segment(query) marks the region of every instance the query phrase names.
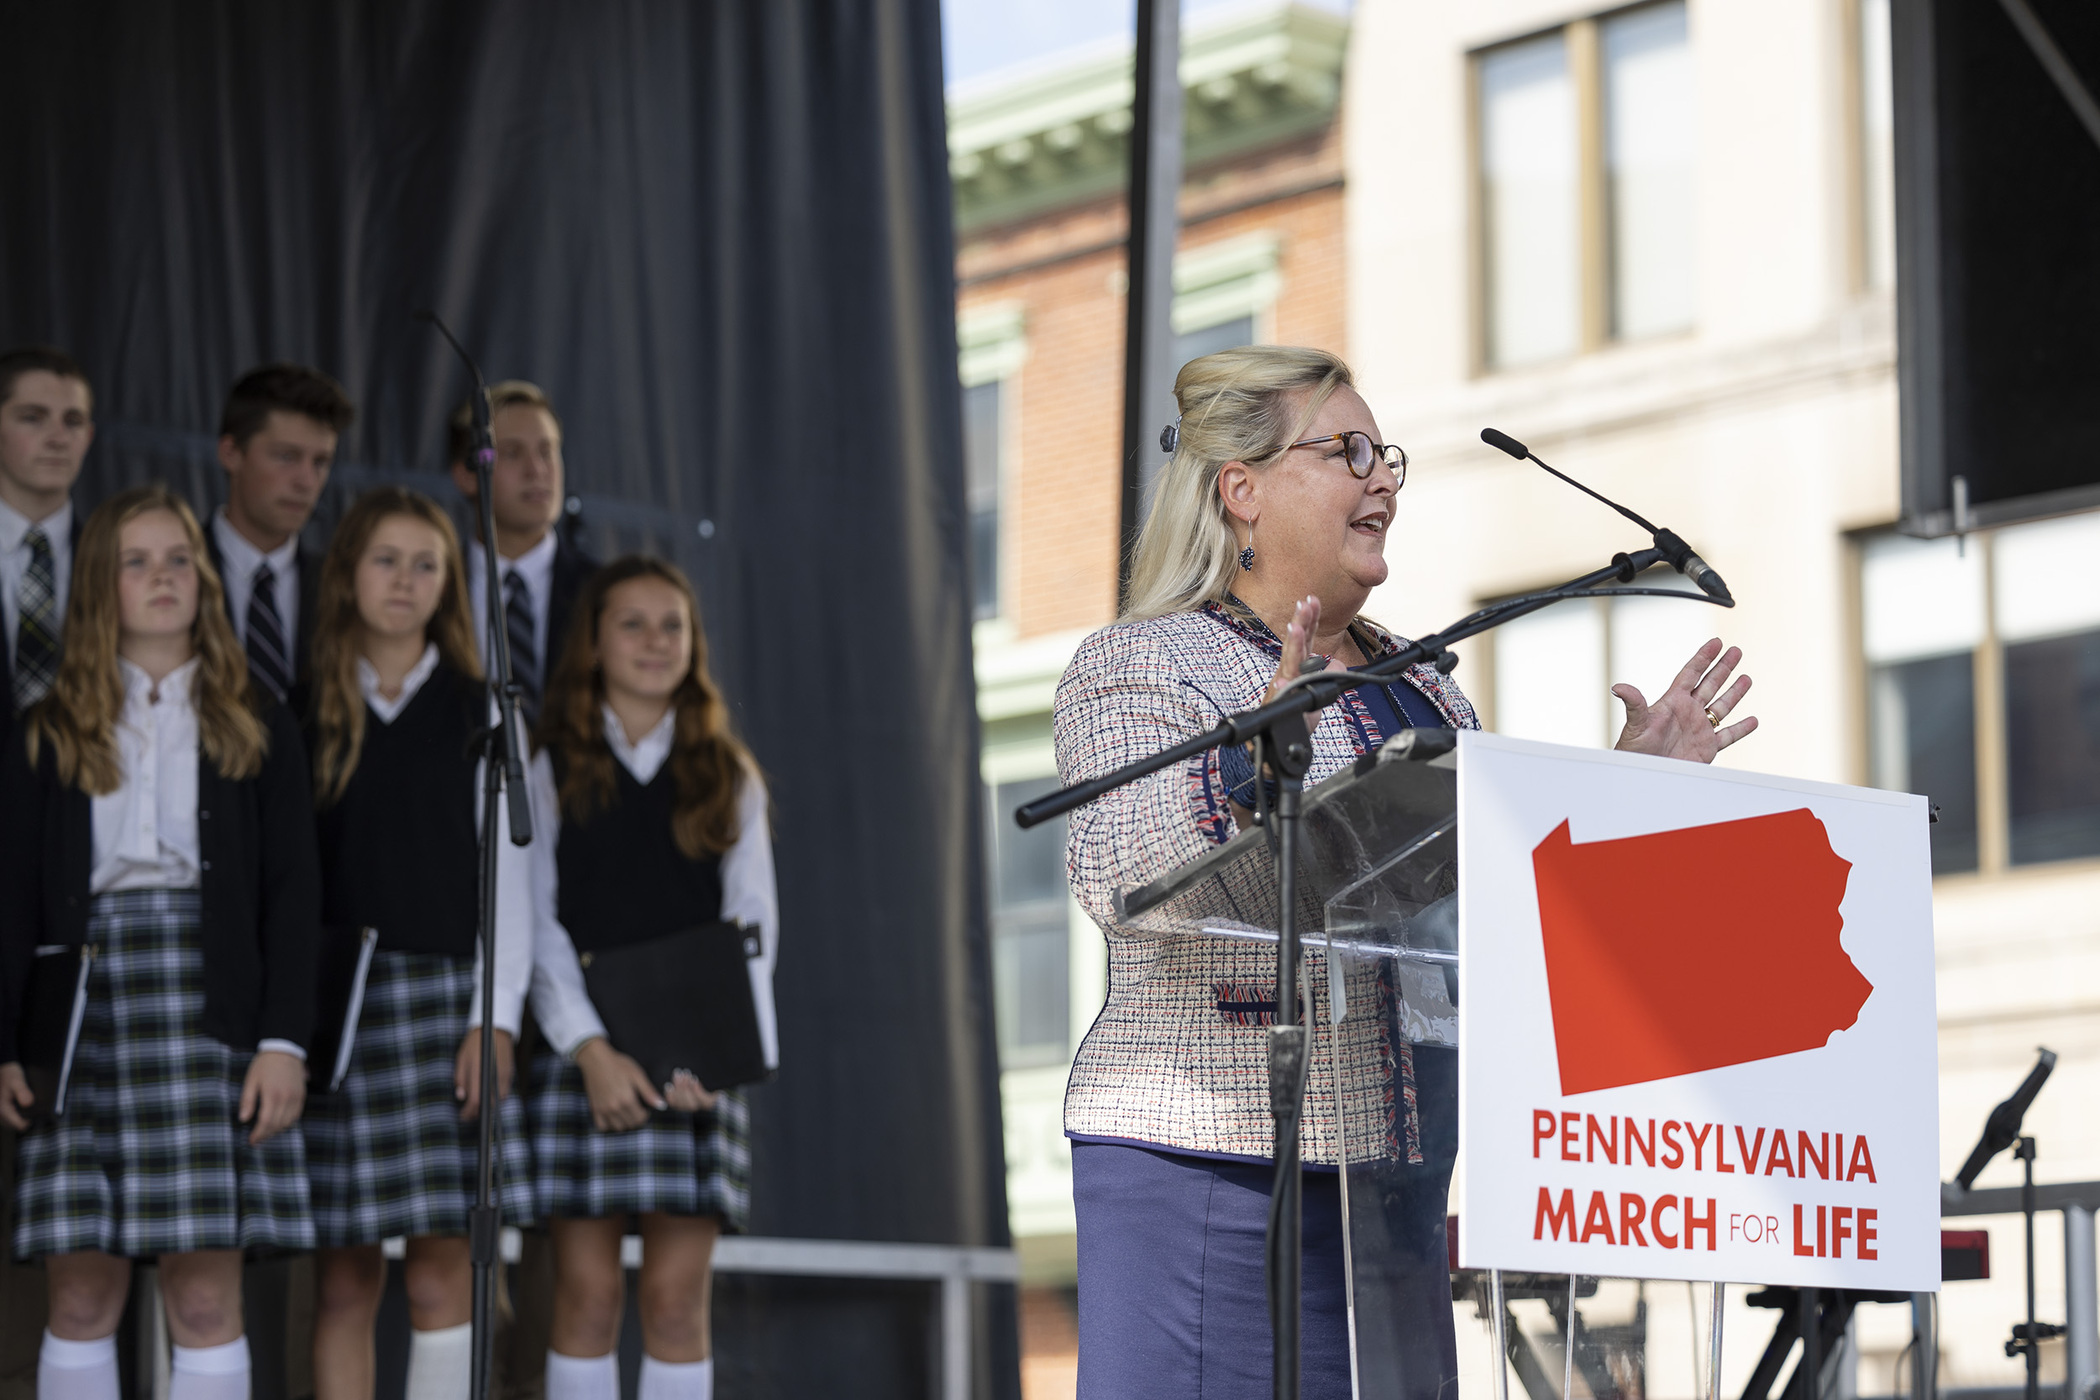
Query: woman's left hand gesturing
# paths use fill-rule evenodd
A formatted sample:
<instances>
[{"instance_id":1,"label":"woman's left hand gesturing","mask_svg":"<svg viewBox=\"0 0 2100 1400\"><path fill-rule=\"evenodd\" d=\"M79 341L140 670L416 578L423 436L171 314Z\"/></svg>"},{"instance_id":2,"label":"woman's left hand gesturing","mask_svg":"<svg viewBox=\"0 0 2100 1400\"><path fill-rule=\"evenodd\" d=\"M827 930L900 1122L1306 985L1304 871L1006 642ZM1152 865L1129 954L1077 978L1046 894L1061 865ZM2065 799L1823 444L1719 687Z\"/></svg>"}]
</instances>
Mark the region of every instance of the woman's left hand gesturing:
<instances>
[{"instance_id":1,"label":"woman's left hand gesturing","mask_svg":"<svg viewBox=\"0 0 2100 1400\"><path fill-rule=\"evenodd\" d=\"M1732 646L1722 653L1722 642L1716 637L1700 647L1662 696L1651 705L1634 686L1623 683L1612 686L1612 692L1626 707L1626 722L1615 748L1699 762L1711 762L1716 754L1754 731L1759 721L1753 716L1725 726L1723 722L1750 689L1751 679L1746 675L1728 683L1742 653Z\"/></svg>"}]
</instances>

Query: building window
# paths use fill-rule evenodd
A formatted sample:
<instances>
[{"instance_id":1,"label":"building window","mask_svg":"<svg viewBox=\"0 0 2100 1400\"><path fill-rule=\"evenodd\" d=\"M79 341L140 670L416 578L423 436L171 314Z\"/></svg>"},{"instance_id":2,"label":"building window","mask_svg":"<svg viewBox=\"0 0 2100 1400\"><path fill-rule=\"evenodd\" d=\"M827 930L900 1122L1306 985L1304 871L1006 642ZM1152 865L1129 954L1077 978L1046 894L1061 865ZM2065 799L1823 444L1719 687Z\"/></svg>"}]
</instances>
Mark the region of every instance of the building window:
<instances>
[{"instance_id":1,"label":"building window","mask_svg":"<svg viewBox=\"0 0 2100 1400\"><path fill-rule=\"evenodd\" d=\"M1171 314L1177 365L1210 353L1266 341L1263 324L1281 289L1279 238L1270 232L1257 232L1178 252L1174 266L1175 298Z\"/></svg>"},{"instance_id":2,"label":"building window","mask_svg":"<svg viewBox=\"0 0 2100 1400\"><path fill-rule=\"evenodd\" d=\"M1011 820L1013 809L1060 786L1054 776L988 785L988 850L991 879L995 1014L1002 1066L1009 1069L1064 1063L1068 1053L1070 984L1068 895L1065 856L1066 821L1062 816L1023 831Z\"/></svg>"},{"instance_id":3,"label":"building window","mask_svg":"<svg viewBox=\"0 0 2100 1400\"><path fill-rule=\"evenodd\" d=\"M1578 746L1607 747L1614 741L1624 718L1622 709L1609 687L1621 681L1635 685L1651 701L1663 692L1696 649L1713 635L1716 621L1703 604L1656 596L1562 602L1507 623L1491 632L1494 730L1517 737ZM1688 582L1664 568L1642 575L1639 586L1669 588L1689 594L1696 592Z\"/></svg>"},{"instance_id":4,"label":"building window","mask_svg":"<svg viewBox=\"0 0 2100 1400\"><path fill-rule=\"evenodd\" d=\"M1178 366L1210 353L1253 344L1255 336L1253 316L1242 316L1186 332L1177 333L1175 339L1175 358Z\"/></svg>"},{"instance_id":5,"label":"building window","mask_svg":"<svg viewBox=\"0 0 2100 1400\"><path fill-rule=\"evenodd\" d=\"M1915 540L1891 534L1865 540L1862 553L1862 634L1867 672L1868 779L1875 786L1924 793L1939 809L1932 833L1934 873L1943 874L2100 856L2100 594L2089 586L2089 562L2100 550L2100 513L1998 529L1966 540Z\"/></svg>"},{"instance_id":6,"label":"building window","mask_svg":"<svg viewBox=\"0 0 2100 1400\"><path fill-rule=\"evenodd\" d=\"M1483 359L1490 368L1511 368L1561 358L1608 343L1683 331L1693 324L1696 296L1696 96L1684 3L1668 0L1483 51L1476 58L1478 177L1483 263Z\"/></svg>"},{"instance_id":7,"label":"building window","mask_svg":"<svg viewBox=\"0 0 2100 1400\"><path fill-rule=\"evenodd\" d=\"M1000 614L999 566L999 513L1002 467L1001 381L995 380L963 388L964 449L973 616L980 620Z\"/></svg>"},{"instance_id":8,"label":"building window","mask_svg":"<svg viewBox=\"0 0 2100 1400\"><path fill-rule=\"evenodd\" d=\"M1581 265L1576 104L1564 34L1555 34L1489 51L1478 60L1482 204L1486 229L1488 362L1498 367L1513 367L1573 354L1581 343Z\"/></svg>"},{"instance_id":9,"label":"building window","mask_svg":"<svg viewBox=\"0 0 2100 1400\"><path fill-rule=\"evenodd\" d=\"M1177 252L1173 270L1175 296L1171 314L1176 369L1201 356L1266 340L1263 325L1280 289L1280 239L1272 233L1257 232ZM1145 511L1149 513L1152 492L1164 459L1148 452L1142 460L1140 485Z\"/></svg>"},{"instance_id":10,"label":"building window","mask_svg":"<svg viewBox=\"0 0 2100 1400\"><path fill-rule=\"evenodd\" d=\"M2100 855L2100 592L2092 585L2091 562L2100 555L2100 515L2091 514L1999 530L1993 540L1993 613L2003 657L2009 861L2018 864Z\"/></svg>"},{"instance_id":11,"label":"building window","mask_svg":"<svg viewBox=\"0 0 2100 1400\"><path fill-rule=\"evenodd\" d=\"M1611 266L1611 334L1618 339L1633 339L1685 330L1692 324L1696 290L1694 255L1695 170L1694 166L1695 94L1684 4L1649 5L1600 22L1603 79L1605 168L1609 199Z\"/></svg>"},{"instance_id":12,"label":"building window","mask_svg":"<svg viewBox=\"0 0 2100 1400\"><path fill-rule=\"evenodd\" d=\"M995 617L1002 612L1001 574L1002 562L1001 501L1013 472L1010 449L1015 380L1026 358L1025 315L1021 307L1005 304L968 308L958 317L959 375L961 380L970 584L973 615L978 621Z\"/></svg>"}]
</instances>

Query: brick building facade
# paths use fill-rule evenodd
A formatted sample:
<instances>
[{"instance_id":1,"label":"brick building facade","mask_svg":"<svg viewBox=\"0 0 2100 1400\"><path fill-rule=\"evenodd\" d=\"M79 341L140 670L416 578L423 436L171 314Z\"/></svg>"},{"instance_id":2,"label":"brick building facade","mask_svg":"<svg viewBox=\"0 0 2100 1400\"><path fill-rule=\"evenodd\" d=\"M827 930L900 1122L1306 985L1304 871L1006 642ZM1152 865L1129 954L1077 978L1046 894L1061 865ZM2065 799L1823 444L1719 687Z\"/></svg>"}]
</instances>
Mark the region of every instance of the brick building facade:
<instances>
[{"instance_id":1,"label":"brick building facade","mask_svg":"<svg viewBox=\"0 0 2100 1400\"><path fill-rule=\"evenodd\" d=\"M988 802L996 983L1012 1226L1024 1260L1024 1386L1031 1397L1071 1393L1070 1287L1074 1277L1069 1152L1061 1131L1062 1096L1072 1052L1103 1001L1105 957L1100 935L1065 893L1060 826L1019 833L1008 816L1012 805L1054 785L1049 713L1055 684L1081 637L1113 620L1116 608L1127 224L1122 189L1132 84L1129 44L1070 53L959 86L949 93L951 167L956 187L958 318L978 581L977 668ZM1324 9L1284 3L1192 23L1184 33L1185 163L1173 322L1183 358L1250 341L1347 348L1340 82L1349 21Z\"/></svg>"}]
</instances>

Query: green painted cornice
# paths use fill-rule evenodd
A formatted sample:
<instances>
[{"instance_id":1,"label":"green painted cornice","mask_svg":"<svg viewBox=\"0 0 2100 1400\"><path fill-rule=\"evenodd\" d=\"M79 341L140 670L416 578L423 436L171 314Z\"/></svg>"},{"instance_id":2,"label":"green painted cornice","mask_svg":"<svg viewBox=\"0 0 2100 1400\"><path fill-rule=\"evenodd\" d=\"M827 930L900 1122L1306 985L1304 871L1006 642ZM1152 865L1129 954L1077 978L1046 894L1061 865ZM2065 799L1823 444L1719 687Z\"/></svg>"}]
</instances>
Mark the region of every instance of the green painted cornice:
<instances>
[{"instance_id":1,"label":"green painted cornice","mask_svg":"<svg viewBox=\"0 0 2100 1400\"><path fill-rule=\"evenodd\" d=\"M1120 42L1073 51L957 85L948 92L948 131L957 231L964 233L1015 221L1114 192L1123 185L1133 91L1131 44ZM1185 31L1180 69L1184 92L1185 167L1193 169L1315 131L1332 120L1338 105L1349 20L1342 15L1296 3L1270 3L1204 18Z\"/></svg>"}]
</instances>

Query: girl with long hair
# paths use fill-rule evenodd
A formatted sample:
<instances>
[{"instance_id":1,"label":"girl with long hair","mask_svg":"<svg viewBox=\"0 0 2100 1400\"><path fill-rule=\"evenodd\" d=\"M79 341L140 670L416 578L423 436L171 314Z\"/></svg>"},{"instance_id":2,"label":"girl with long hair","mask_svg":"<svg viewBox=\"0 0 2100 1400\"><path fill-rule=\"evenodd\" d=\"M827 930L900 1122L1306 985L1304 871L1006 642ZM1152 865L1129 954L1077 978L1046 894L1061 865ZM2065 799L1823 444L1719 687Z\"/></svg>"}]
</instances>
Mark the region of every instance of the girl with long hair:
<instances>
[{"instance_id":1,"label":"girl with long hair","mask_svg":"<svg viewBox=\"0 0 2100 1400\"><path fill-rule=\"evenodd\" d=\"M749 1209L749 1159L746 1103L735 1090L713 1091L685 1072L660 1085L610 1038L585 985L579 957L725 919L757 928L760 944L748 967L766 1063L778 1063L770 976L777 945L777 910L764 783L749 753L731 731L727 708L709 673L696 599L682 572L656 559L630 555L597 572L577 602L561 663L547 692L534 768L539 927L533 983L533 1011L547 1043L528 1068L538 1205L553 1235L556 1287L546 1385L547 1400L608 1400L620 1393L615 1348L622 1305L621 1239L633 1219L644 1241L638 1294L645 1354L639 1391L644 1400L708 1400L713 1388L708 1312L712 1249L721 1230L741 1230Z\"/></svg>"},{"instance_id":2,"label":"girl with long hair","mask_svg":"<svg viewBox=\"0 0 2100 1400\"><path fill-rule=\"evenodd\" d=\"M314 1367L318 1400L369 1400L375 1385L374 1327L384 1285L383 1239L406 1236L405 1278L412 1330L408 1400L455 1400L469 1385L471 1361L469 1211L475 1192L480 1082L478 911L480 761L475 754L489 711L472 637L461 551L453 526L432 500L414 491L389 486L361 496L338 526L320 574L306 710L322 867L322 921L331 940L378 933L359 1017L343 1029L353 1042L341 1090L322 1094L331 1067L318 1066L307 1131L318 1256ZM509 1093L512 1049L530 976L533 939L529 858L509 842L505 822L498 836L495 1015L499 1089L499 1197L509 1224L530 1220L530 1176L522 1110Z\"/></svg>"},{"instance_id":3,"label":"girl with long hair","mask_svg":"<svg viewBox=\"0 0 2100 1400\"><path fill-rule=\"evenodd\" d=\"M172 1400L236 1400L249 1394L250 1367L240 1291L243 1253L310 1249L314 1242L300 1119L312 1009L319 892L310 795L298 733L291 716L252 684L197 522L187 505L157 484L120 493L91 515L80 537L59 668L50 694L27 713L0 770L0 1120L20 1131L15 1256L44 1260L49 1303L37 1388L44 1400L117 1400L116 1332L135 1259L157 1260L173 1350ZM41 969L87 966L87 999L62 1106L33 1092L23 1064L56 1069L23 1035L31 995L52 1000L63 1025L78 975L40 976Z\"/></svg>"}]
</instances>

